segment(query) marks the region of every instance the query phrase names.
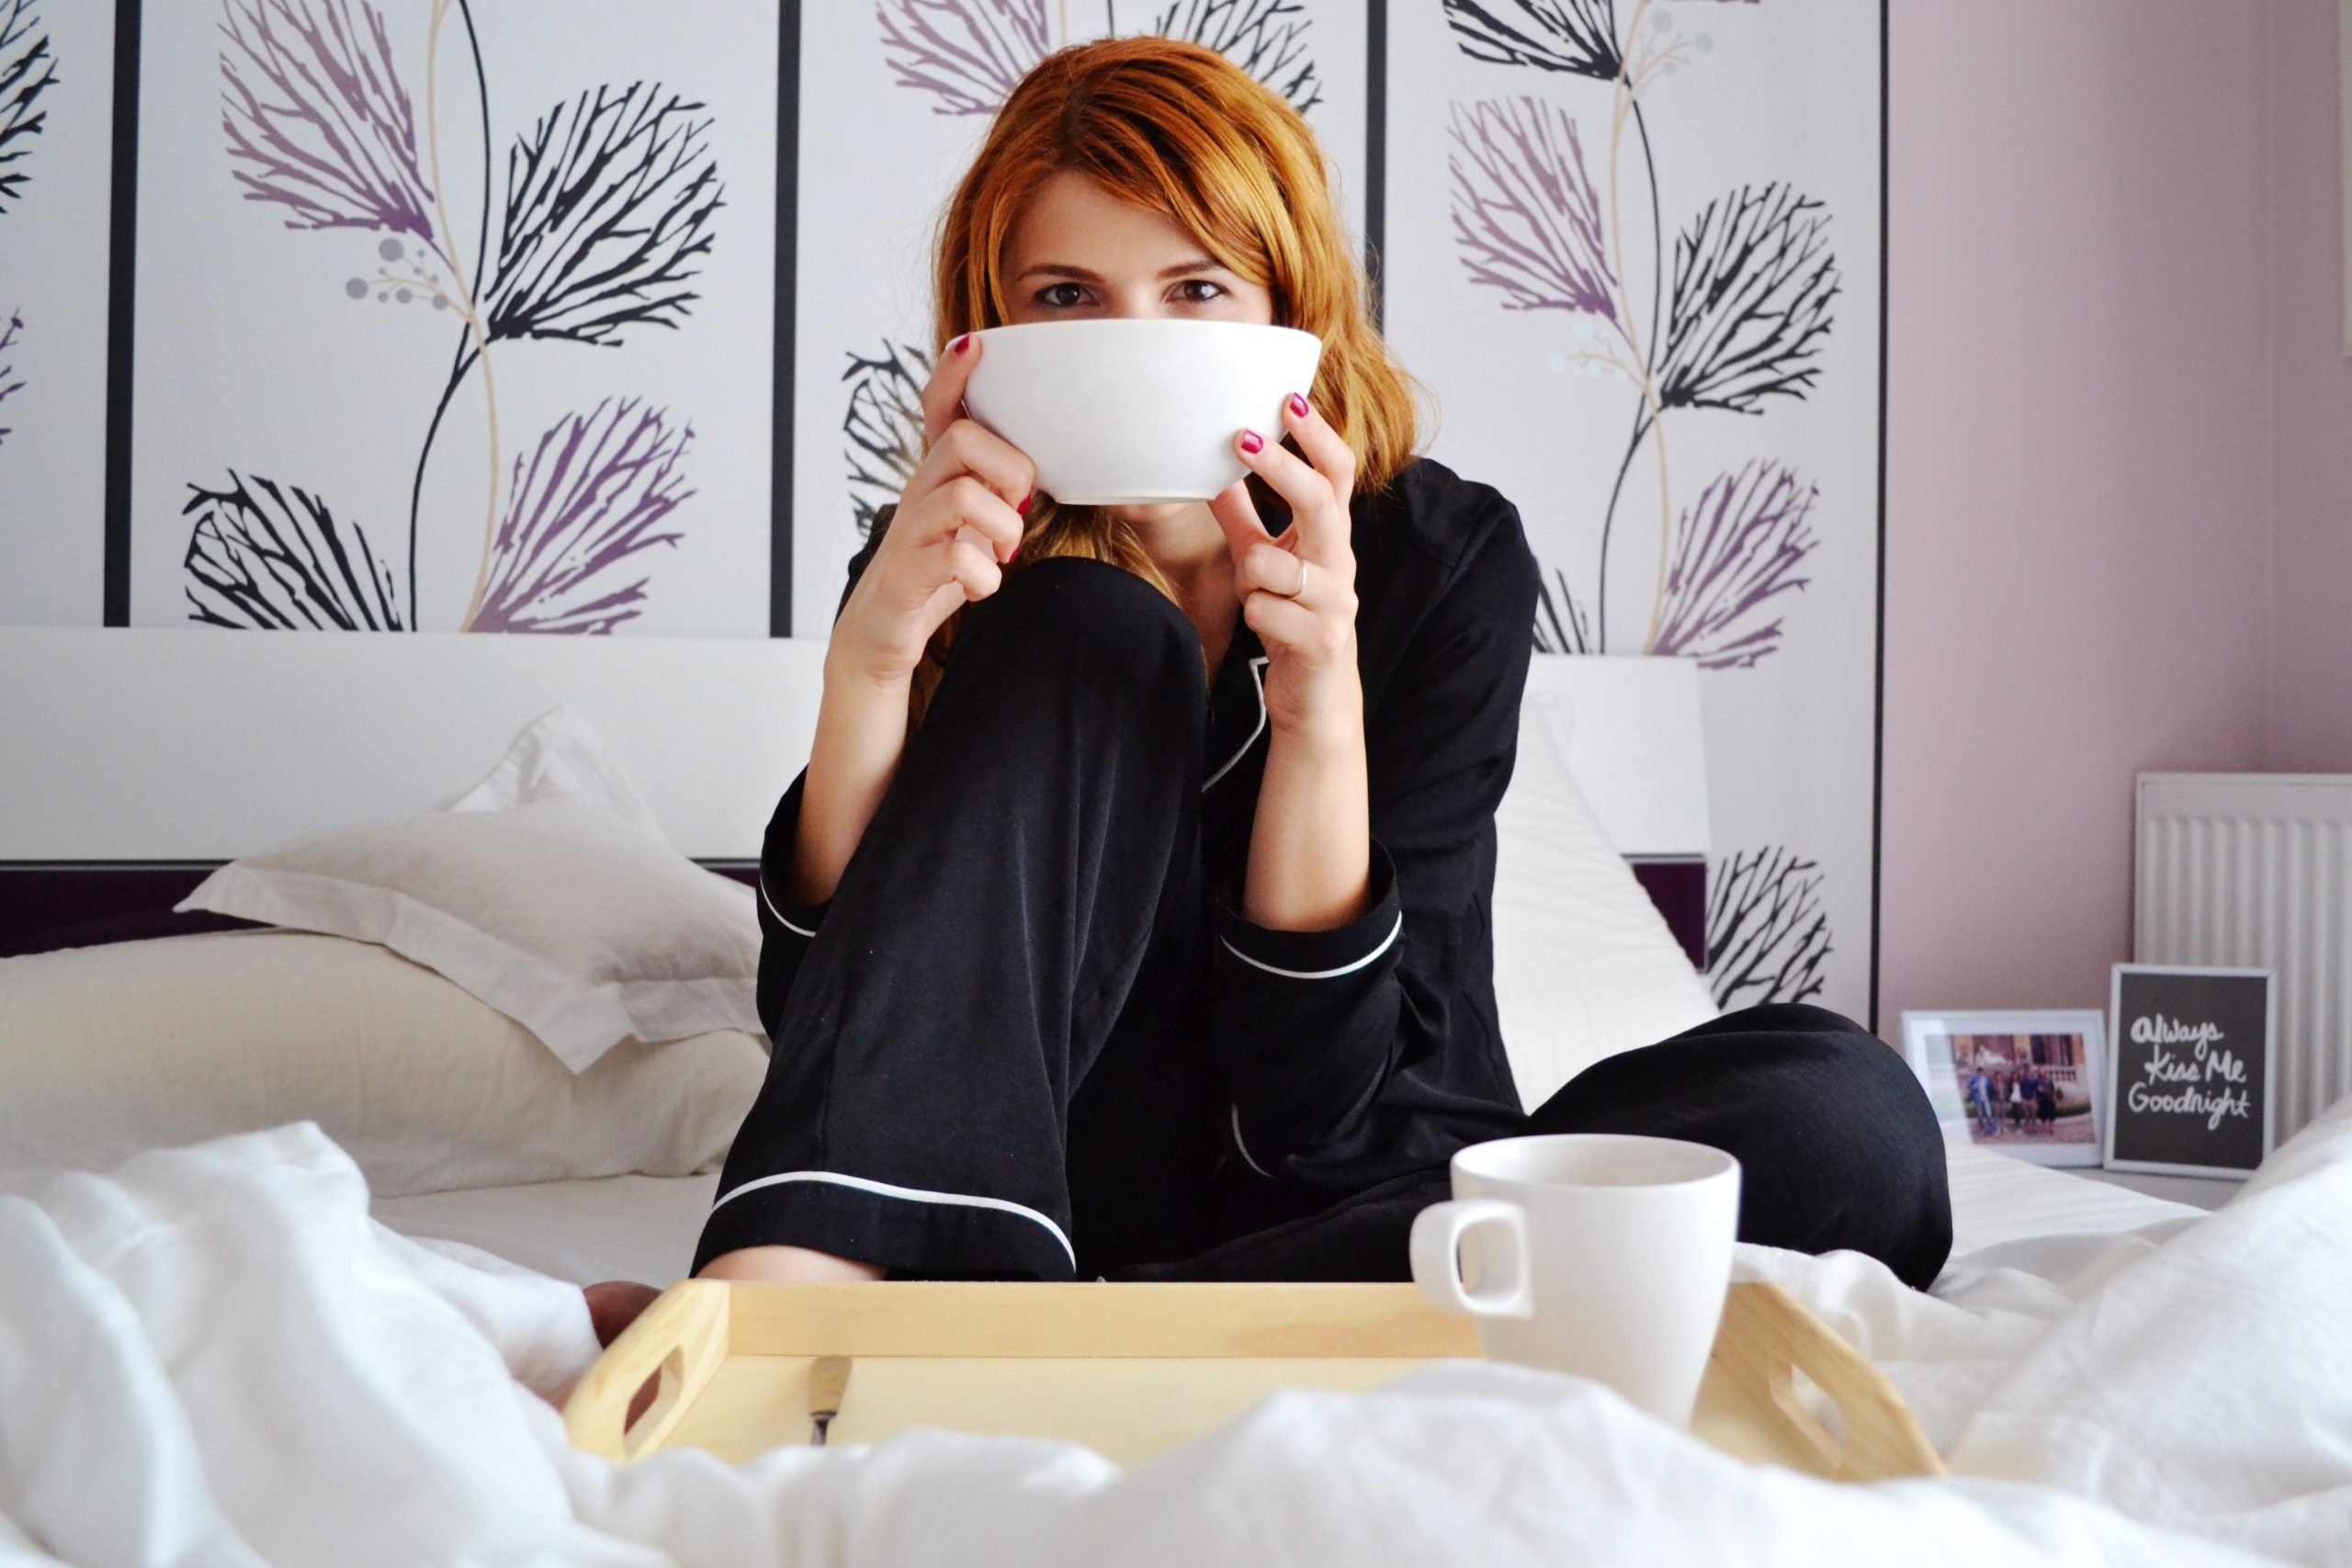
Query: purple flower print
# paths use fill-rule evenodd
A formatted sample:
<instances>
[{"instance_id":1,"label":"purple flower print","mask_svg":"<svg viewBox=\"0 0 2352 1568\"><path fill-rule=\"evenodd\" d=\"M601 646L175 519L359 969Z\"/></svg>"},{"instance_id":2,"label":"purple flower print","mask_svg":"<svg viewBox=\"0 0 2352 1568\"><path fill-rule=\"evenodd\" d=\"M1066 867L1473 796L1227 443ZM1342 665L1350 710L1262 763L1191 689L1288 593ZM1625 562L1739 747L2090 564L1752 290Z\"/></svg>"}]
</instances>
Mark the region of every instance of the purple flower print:
<instances>
[{"instance_id":1,"label":"purple flower print","mask_svg":"<svg viewBox=\"0 0 2352 1568\"><path fill-rule=\"evenodd\" d=\"M676 545L682 535L660 526L693 491L685 487L678 466L693 438L691 427L671 425L663 411L643 408L639 400L605 400L586 414L566 416L514 464L506 513L498 531L488 582L468 626L477 632L605 633L642 613L647 577L616 584L616 568L656 545Z\"/></svg>"},{"instance_id":2,"label":"purple flower print","mask_svg":"<svg viewBox=\"0 0 2352 1568\"><path fill-rule=\"evenodd\" d=\"M1453 181L1453 220L1461 254L1473 280L1502 290L1511 310L1552 309L1586 312L1615 321L1614 278L1604 254L1600 204L1586 168L1579 128L1567 113L1532 97L1453 104L1451 135L1460 152L1448 157Z\"/></svg>"},{"instance_id":3,"label":"purple flower print","mask_svg":"<svg viewBox=\"0 0 2352 1568\"><path fill-rule=\"evenodd\" d=\"M353 228L410 233L430 243L432 193L420 168L415 122L408 93L398 79L383 19L365 0L227 0L222 32L229 45L220 59L225 85L223 123L236 177L250 200L284 206L288 229Z\"/></svg>"},{"instance_id":4,"label":"purple flower print","mask_svg":"<svg viewBox=\"0 0 2352 1568\"><path fill-rule=\"evenodd\" d=\"M1797 572L1818 541L1808 524L1819 490L1773 461L1761 461L1717 477L1682 516L1668 572L1665 608L1652 652L1695 658L1704 670L1749 669L1778 648L1783 626L1780 616L1763 617L1762 608L1782 594L1803 590L1810 581Z\"/></svg>"},{"instance_id":5,"label":"purple flower print","mask_svg":"<svg viewBox=\"0 0 2352 1568\"><path fill-rule=\"evenodd\" d=\"M932 93L937 100L933 112L942 115L994 115L1017 83L1051 48L1045 0L882 0L877 10L885 51L898 85Z\"/></svg>"}]
</instances>

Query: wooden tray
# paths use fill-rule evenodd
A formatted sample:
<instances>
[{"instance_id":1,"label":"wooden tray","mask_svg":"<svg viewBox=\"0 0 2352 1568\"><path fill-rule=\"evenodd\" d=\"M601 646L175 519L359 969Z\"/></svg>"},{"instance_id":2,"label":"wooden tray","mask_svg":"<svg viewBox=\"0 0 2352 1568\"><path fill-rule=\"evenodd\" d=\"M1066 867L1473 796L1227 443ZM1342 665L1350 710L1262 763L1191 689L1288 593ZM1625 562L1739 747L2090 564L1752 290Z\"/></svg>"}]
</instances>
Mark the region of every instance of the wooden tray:
<instances>
[{"instance_id":1,"label":"wooden tray","mask_svg":"<svg viewBox=\"0 0 2352 1568\"><path fill-rule=\"evenodd\" d=\"M752 1284L692 1279L672 1285L583 1374L563 1413L574 1446L621 1461L668 1447L698 1447L736 1463L777 1446L810 1442L810 1369L816 1357L851 1357L851 1379L829 1442L872 1443L912 1426L1071 1439L1130 1465L1203 1434L1281 1388L1366 1391L1430 1359L1479 1355L1472 1320L1435 1309L1411 1285L925 1283ZM1832 1479L1865 1481L1944 1473L1942 1464L1893 1385L1851 1347L1774 1285L1733 1286L1691 1431L1728 1453ZM633 1424L627 1417L634 1395L658 1376L658 1393ZM1822 1405L1842 1437L1812 1413Z\"/></svg>"}]
</instances>

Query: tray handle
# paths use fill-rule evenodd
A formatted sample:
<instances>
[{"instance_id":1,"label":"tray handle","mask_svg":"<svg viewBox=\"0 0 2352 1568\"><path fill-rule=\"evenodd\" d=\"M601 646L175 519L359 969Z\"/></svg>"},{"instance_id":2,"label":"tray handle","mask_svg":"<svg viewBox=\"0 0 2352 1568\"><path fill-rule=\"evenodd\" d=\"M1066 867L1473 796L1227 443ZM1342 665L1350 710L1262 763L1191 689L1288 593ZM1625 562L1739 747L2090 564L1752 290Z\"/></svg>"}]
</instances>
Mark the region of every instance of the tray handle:
<instances>
[{"instance_id":1,"label":"tray handle","mask_svg":"<svg viewBox=\"0 0 2352 1568\"><path fill-rule=\"evenodd\" d=\"M1775 1284L1760 1282L1734 1285L1713 1357L1765 1416L1819 1460L1833 1479L1865 1482L1946 1474L1944 1464L1890 1380L1857 1350ZM1838 1408L1846 1430L1842 1442L1817 1420L1798 1396L1793 1373L1801 1370Z\"/></svg>"},{"instance_id":2,"label":"tray handle","mask_svg":"<svg viewBox=\"0 0 2352 1568\"><path fill-rule=\"evenodd\" d=\"M583 1375L564 1406L563 1416L568 1436L576 1449L627 1463L660 1446L708 1382L728 1352L730 1293L726 1280L690 1278L672 1284L611 1344ZM653 1403L632 1427L627 1420L628 1407L639 1389L658 1372L661 1382Z\"/></svg>"}]
</instances>

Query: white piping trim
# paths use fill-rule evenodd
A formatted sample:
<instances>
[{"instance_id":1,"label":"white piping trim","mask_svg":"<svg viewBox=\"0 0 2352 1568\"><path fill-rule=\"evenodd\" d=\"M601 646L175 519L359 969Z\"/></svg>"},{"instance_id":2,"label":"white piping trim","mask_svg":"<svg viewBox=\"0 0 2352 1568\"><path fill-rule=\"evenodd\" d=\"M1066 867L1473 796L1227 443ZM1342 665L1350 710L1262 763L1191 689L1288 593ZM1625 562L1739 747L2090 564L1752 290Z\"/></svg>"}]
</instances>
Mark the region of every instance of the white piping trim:
<instances>
[{"instance_id":1,"label":"white piping trim","mask_svg":"<svg viewBox=\"0 0 2352 1568\"><path fill-rule=\"evenodd\" d=\"M815 931L798 926L784 916L764 886L764 880L762 876L757 883L760 898L773 917L788 930L801 936L813 939Z\"/></svg>"},{"instance_id":2,"label":"white piping trim","mask_svg":"<svg viewBox=\"0 0 2352 1568\"><path fill-rule=\"evenodd\" d=\"M1266 728L1268 721L1263 685L1263 671L1271 656L1258 656L1250 659L1250 665L1258 700L1259 713L1257 726L1237 751L1221 766L1204 781L1201 787L1204 792L1224 777L1247 753Z\"/></svg>"},{"instance_id":3,"label":"white piping trim","mask_svg":"<svg viewBox=\"0 0 2352 1568\"><path fill-rule=\"evenodd\" d=\"M771 1175L747 1181L717 1199L712 1205L712 1212L742 1193L782 1183L809 1181L842 1185L888 1197L992 1210L1011 1213L1037 1223L1051 1233L1075 1264L1075 1252L1064 1230L1046 1215L1018 1203L994 1198L918 1190L839 1173L821 1171L796 1171Z\"/></svg>"},{"instance_id":4,"label":"white piping trim","mask_svg":"<svg viewBox=\"0 0 2352 1568\"><path fill-rule=\"evenodd\" d=\"M1272 1175L1256 1163L1244 1143L1238 1119L1238 1106L1233 1106L1231 1113L1231 1125L1233 1137L1238 1149L1246 1164L1260 1176L1271 1179Z\"/></svg>"},{"instance_id":5,"label":"white piping trim","mask_svg":"<svg viewBox=\"0 0 2352 1568\"><path fill-rule=\"evenodd\" d=\"M1393 944L1401 931L1402 916L1401 910L1390 931L1374 948L1359 959L1338 967L1311 972L1289 970L1267 964L1246 953L1233 944L1230 940L1220 936L1223 945L1237 957L1261 970L1283 977L1309 980L1332 978L1349 974L1371 964Z\"/></svg>"}]
</instances>

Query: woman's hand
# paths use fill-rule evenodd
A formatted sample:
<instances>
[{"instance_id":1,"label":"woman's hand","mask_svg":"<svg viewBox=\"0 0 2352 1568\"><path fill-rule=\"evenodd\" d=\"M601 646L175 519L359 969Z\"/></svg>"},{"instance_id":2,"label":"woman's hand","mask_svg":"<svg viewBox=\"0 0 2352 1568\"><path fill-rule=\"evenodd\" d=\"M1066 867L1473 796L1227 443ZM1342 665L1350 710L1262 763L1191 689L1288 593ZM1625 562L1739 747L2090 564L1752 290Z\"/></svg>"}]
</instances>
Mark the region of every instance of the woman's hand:
<instances>
[{"instance_id":1,"label":"woman's hand","mask_svg":"<svg viewBox=\"0 0 2352 1568\"><path fill-rule=\"evenodd\" d=\"M1355 570L1349 510L1354 470L1352 451L1299 394L1285 403L1283 418L1306 460L1251 431L1236 435L1237 451L1289 504L1294 521L1278 541L1263 528L1244 480L1210 502L1233 553L1244 621L1258 634L1271 656L1263 689L1271 734L1250 843L1241 913L1259 925L1282 930L1332 930L1363 915L1369 893L1370 844L1367 764L1356 640Z\"/></svg>"},{"instance_id":2,"label":"woman's hand","mask_svg":"<svg viewBox=\"0 0 2352 1568\"><path fill-rule=\"evenodd\" d=\"M888 787L907 741L911 677L933 634L958 605L991 595L1001 583L1001 566L1018 553L1035 479L1034 464L1017 448L958 412L968 377L981 352L978 336L966 333L944 353L922 393L925 451L883 536L835 620L827 653L825 679L786 887L790 900L810 906L827 901Z\"/></svg>"},{"instance_id":3,"label":"woman's hand","mask_svg":"<svg viewBox=\"0 0 2352 1568\"><path fill-rule=\"evenodd\" d=\"M982 351L979 337L967 333L942 354L923 391L924 453L884 535L833 627L827 662L885 685L909 680L932 636L956 607L991 595L1001 583L1001 566L1016 556L1023 536L1023 517L1034 495L1035 466L1020 449L959 412L967 380Z\"/></svg>"},{"instance_id":4,"label":"woman's hand","mask_svg":"<svg viewBox=\"0 0 2352 1568\"><path fill-rule=\"evenodd\" d=\"M1271 658L1264 688L1270 726L1278 733L1313 731L1335 740L1351 736L1362 750L1362 692L1357 663L1355 573L1349 506L1355 468L1353 451L1299 393L1291 395L1282 413L1306 460L1257 431L1237 434L1236 451L1289 503L1294 521L1279 540L1267 534L1244 481L1238 481L1209 502L1232 550L1243 619L1266 647Z\"/></svg>"}]
</instances>

